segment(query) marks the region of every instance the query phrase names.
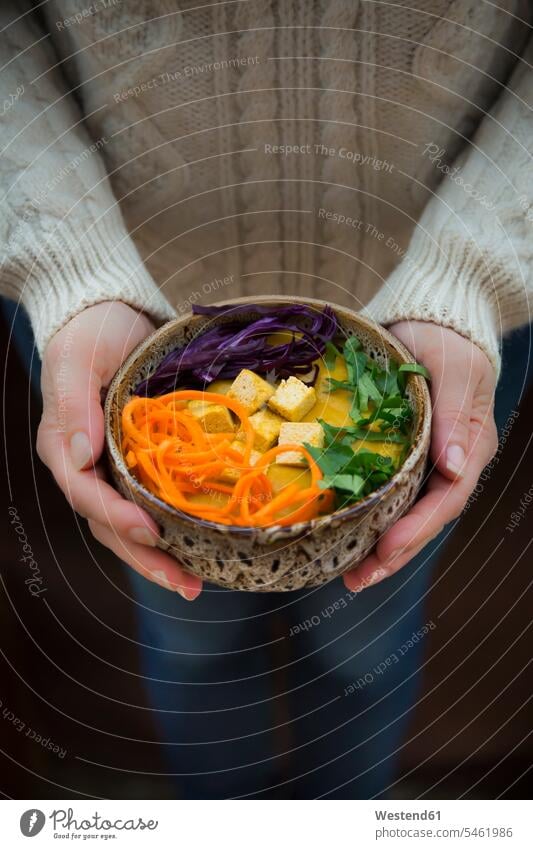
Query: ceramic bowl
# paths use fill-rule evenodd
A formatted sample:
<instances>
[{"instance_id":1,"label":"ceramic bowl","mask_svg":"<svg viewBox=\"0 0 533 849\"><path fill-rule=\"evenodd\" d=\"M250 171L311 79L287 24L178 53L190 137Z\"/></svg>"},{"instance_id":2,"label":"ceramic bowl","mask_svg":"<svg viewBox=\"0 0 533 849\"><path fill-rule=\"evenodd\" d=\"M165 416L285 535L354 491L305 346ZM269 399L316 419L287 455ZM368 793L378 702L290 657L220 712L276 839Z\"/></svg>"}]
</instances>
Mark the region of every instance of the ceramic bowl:
<instances>
[{"instance_id":1,"label":"ceramic bowl","mask_svg":"<svg viewBox=\"0 0 533 849\"><path fill-rule=\"evenodd\" d=\"M411 506L422 484L430 442L431 410L429 394L425 379L409 374L406 392L414 410L413 437L411 448L401 468L386 484L357 503L334 514L287 527L253 528L223 526L187 515L168 505L146 489L129 473L120 450L120 419L122 410L141 380L152 373L164 356L172 350L185 344L213 323L228 320L223 317L193 316L189 314L165 324L139 345L120 368L110 385L105 404L106 441L111 475L118 490L147 511L160 526L159 548L169 552L189 571L207 581L229 588L252 591L286 591L316 586L331 580L357 564L372 550L378 540ZM332 305L344 334L357 334L366 353L382 364L391 356L401 363L412 362L413 358L404 346L383 328L344 307ZM274 296L255 298L241 298L225 302L229 304L261 303L274 306L297 302L322 310L326 302L311 299ZM257 317L251 308L250 319Z\"/></svg>"}]
</instances>

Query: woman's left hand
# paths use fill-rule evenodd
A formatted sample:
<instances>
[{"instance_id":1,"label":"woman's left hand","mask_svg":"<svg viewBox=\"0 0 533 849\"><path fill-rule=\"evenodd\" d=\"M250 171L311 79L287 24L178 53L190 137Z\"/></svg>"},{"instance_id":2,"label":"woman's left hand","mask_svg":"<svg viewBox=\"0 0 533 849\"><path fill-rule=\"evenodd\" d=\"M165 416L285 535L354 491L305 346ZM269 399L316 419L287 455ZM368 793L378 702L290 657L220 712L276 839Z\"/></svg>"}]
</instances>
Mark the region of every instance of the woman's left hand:
<instances>
[{"instance_id":1,"label":"woman's left hand","mask_svg":"<svg viewBox=\"0 0 533 849\"><path fill-rule=\"evenodd\" d=\"M393 325L388 329L403 342L417 360L429 370L431 377L430 385L433 408L432 439L430 457L434 465L428 480L425 493L395 525L381 537L373 553L343 577L348 590L357 591L388 577L403 567L451 521L459 516L483 469L496 452L498 443L493 407L496 378L493 366L481 349L454 331L428 322L404 321Z\"/></svg>"}]
</instances>

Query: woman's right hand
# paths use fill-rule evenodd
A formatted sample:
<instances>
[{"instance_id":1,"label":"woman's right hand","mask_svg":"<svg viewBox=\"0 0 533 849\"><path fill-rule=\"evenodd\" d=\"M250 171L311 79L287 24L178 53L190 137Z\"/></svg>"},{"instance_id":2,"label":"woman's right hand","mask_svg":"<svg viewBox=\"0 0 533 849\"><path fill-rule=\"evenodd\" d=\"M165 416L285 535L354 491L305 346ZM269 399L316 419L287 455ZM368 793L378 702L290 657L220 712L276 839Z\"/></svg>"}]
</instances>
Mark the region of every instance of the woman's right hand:
<instances>
[{"instance_id":1,"label":"woman's right hand","mask_svg":"<svg viewBox=\"0 0 533 849\"><path fill-rule=\"evenodd\" d=\"M144 510L123 498L106 480L100 460L104 449L104 420L101 396L121 364L135 346L153 331L153 326L147 316L120 302L105 302L85 309L61 329L51 340L44 351L42 376L43 414L37 436L37 451L40 458L51 471L57 483L74 510L87 519L93 536L143 576L168 589L175 590L189 601L199 596L203 584L200 579L184 571L173 558L155 547L159 534L157 525Z\"/></svg>"}]
</instances>

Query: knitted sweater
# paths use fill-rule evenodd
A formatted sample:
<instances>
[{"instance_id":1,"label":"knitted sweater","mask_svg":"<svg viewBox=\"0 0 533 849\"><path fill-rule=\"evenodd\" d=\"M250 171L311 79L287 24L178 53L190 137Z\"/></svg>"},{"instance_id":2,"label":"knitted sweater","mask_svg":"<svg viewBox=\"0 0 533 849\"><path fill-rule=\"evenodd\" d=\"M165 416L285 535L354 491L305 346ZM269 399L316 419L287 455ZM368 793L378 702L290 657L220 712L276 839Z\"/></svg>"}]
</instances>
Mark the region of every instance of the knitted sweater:
<instances>
[{"instance_id":1,"label":"knitted sweater","mask_svg":"<svg viewBox=\"0 0 533 849\"><path fill-rule=\"evenodd\" d=\"M0 291L23 302L31 317L39 350L77 311L103 300L118 299L151 314L158 323L188 310L195 301L219 301L243 295L284 293L310 295L361 309L383 325L409 318L440 323L475 341L499 369L499 339L502 333L528 320L533 276L533 47L530 36L533 14L528 0L299 0L229 0L204 4L184 0L51 0L26 11L23 3L3 0L1 13L0 176Z\"/></svg>"}]
</instances>

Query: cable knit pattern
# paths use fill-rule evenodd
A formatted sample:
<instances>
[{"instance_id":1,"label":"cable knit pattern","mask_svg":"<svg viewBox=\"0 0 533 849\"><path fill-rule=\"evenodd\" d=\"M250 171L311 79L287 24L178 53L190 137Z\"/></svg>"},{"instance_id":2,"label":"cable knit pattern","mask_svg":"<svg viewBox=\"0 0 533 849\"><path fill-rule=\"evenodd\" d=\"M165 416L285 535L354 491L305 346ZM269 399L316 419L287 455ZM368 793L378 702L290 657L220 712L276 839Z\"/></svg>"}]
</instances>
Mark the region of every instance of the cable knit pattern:
<instances>
[{"instance_id":1,"label":"cable knit pattern","mask_svg":"<svg viewBox=\"0 0 533 849\"><path fill-rule=\"evenodd\" d=\"M275 40L275 22L271 0L262 3L262 13L258 21L256 4L240 4L235 11L235 21L238 29L237 56L258 57L258 63L245 66L241 71L237 86L238 93L237 102L239 113L232 113L237 121L242 148L248 148L252 151L241 158L237 196L238 207L241 212L249 210L251 214L242 216L240 227L243 282L241 288L242 293L252 294L257 284L255 275L259 272L279 268L281 264L281 249L278 244L281 234L281 225L277 215L272 222L272 216L263 214L262 210L276 210L282 208L280 186L276 181L280 174L279 163L263 155L264 142L278 144L279 132L276 120L278 113L278 99L276 93L276 64L268 59L273 55Z\"/></svg>"},{"instance_id":2,"label":"cable knit pattern","mask_svg":"<svg viewBox=\"0 0 533 849\"><path fill-rule=\"evenodd\" d=\"M162 321L176 314L147 272L126 229L117 203L110 190L98 151L104 146L105 136L93 143L81 122L75 102L70 98L50 107L58 97L57 82L52 74L32 82L42 70L42 48L27 51L22 62L15 61L2 71L2 83L9 93L25 88L20 100L7 112L5 104L1 124L3 156L1 165L3 197L0 225L0 250L1 288L6 294L22 302L29 312L40 351L55 331L86 306L108 299L120 299ZM3 58L7 63L40 34L16 24L4 33ZM21 126L33 125L20 142ZM47 55L48 66L54 62L53 55Z\"/></svg>"},{"instance_id":3,"label":"cable knit pattern","mask_svg":"<svg viewBox=\"0 0 533 849\"><path fill-rule=\"evenodd\" d=\"M533 50L530 43L533 10L527 0L408 0L387 4L322 0L301 4L288 0L223 0L205 5L183 0L95 3L89 7L84 0L48 0L38 14L21 14L21 3L5 0L1 10L0 143L1 149L0 290L28 307L40 352L53 334L82 308L106 299L120 299L162 322L199 300L211 301L255 293L306 293L360 308L385 325L408 318L441 323L475 341L499 370L500 335L528 320L533 281Z\"/></svg>"},{"instance_id":4,"label":"cable knit pattern","mask_svg":"<svg viewBox=\"0 0 533 849\"><path fill-rule=\"evenodd\" d=\"M490 119L483 122L473 141L473 151L458 158L455 173L450 173L426 208L413 237L408 253L366 309L368 315L385 324L404 319L415 318L445 325L476 341L486 352L495 368L499 369L498 338L507 331L531 318L531 298L533 293L533 171L531 164L533 151L532 124L533 97L531 67L533 63L533 43L524 53L525 63L518 68L510 82L515 97L500 97Z\"/></svg>"},{"instance_id":5,"label":"cable knit pattern","mask_svg":"<svg viewBox=\"0 0 533 849\"><path fill-rule=\"evenodd\" d=\"M321 48L318 60L320 85L323 90L320 99L320 117L327 121L322 130L322 141L328 147L337 150L342 143L349 149L357 149L358 145L360 116L356 101L356 93L359 82L356 61L359 57L361 43L353 31L357 25L361 7L359 2L348 4L333 0L323 0L319 35ZM353 215L355 194L346 187L353 185L353 167L348 160L336 156L322 155L322 179L329 185L325 186L323 194L323 206L349 216ZM334 279L338 276L339 250L357 256L360 252L360 237L346 228L335 226L331 229L328 245L337 250L325 250L320 268L321 275L328 279ZM363 209L364 197L359 197L356 202L361 215Z\"/></svg>"}]
</instances>

